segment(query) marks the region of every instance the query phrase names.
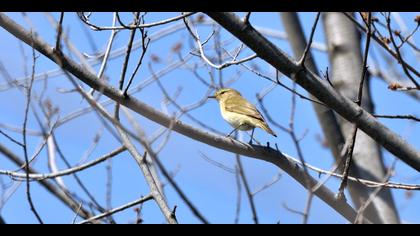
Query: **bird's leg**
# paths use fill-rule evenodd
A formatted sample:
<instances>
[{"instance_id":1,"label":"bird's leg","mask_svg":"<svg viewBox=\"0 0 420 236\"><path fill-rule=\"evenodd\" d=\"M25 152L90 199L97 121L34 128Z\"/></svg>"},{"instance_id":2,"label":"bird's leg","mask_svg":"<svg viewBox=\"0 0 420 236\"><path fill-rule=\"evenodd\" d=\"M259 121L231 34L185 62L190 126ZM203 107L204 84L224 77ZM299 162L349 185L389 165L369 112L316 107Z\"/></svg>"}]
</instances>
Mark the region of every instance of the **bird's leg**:
<instances>
[{"instance_id":1,"label":"bird's leg","mask_svg":"<svg viewBox=\"0 0 420 236\"><path fill-rule=\"evenodd\" d=\"M233 133L237 130L239 130L237 129L241 126L239 126L237 127L229 133L226 137L230 137L232 134Z\"/></svg>"},{"instance_id":2,"label":"bird's leg","mask_svg":"<svg viewBox=\"0 0 420 236\"><path fill-rule=\"evenodd\" d=\"M255 128L255 126L252 130L250 142L249 140L249 144L252 144L253 136Z\"/></svg>"}]
</instances>

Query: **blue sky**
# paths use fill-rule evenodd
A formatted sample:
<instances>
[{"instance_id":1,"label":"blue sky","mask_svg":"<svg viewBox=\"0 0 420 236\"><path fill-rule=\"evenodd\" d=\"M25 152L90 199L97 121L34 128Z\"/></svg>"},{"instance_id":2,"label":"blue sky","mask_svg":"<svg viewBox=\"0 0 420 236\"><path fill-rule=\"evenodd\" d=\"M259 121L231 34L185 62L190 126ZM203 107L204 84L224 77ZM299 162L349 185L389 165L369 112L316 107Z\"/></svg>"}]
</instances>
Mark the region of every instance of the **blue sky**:
<instances>
[{"instance_id":1,"label":"blue sky","mask_svg":"<svg viewBox=\"0 0 420 236\"><path fill-rule=\"evenodd\" d=\"M170 141L158 155L168 170L176 171L175 179L192 201L211 223L232 223L235 217L237 193L235 175L223 170L203 159L200 153L231 168L235 166L236 160L233 154L208 146L176 133L171 133ZM259 218L261 223L301 223L302 217L283 208L284 204L293 209L302 211L305 207L306 190L281 170L266 162L243 157L242 160L251 189L255 190L281 173L281 179L266 190L256 195L255 199ZM58 127L55 133L61 149L72 165L77 165L92 144L95 135L100 134L100 141L87 160L93 160L118 147L118 143L93 112ZM295 125L298 136L307 132L301 143L306 161L315 166L328 170L333 165L333 159L329 151L321 146L316 137L322 134L311 103L298 98ZM112 206L116 207L148 194L148 188L136 163L127 152L112 159L113 173ZM150 78L151 73L147 65L152 57L159 56L159 62L151 65L156 73L179 58L171 49L177 43L182 43L181 56L187 56L194 44L188 32L183 29L151 42L142 67L135 78L133 86L140 84ZM418 102L404 94L387 90L387 84L375 78L371 78L371 90L377 114L418 114ZM170 95L182 88L177 100L180 105L193 104L205 95L207 88L187 68L178 68L159 78ZM82 52L92 55L98 50L104 51L110 31L92 32L80 22L75 13L65 13L64 30L73 44ZM14 79L25 77L25 65L22 55L22 47L27 60L26 73L30 73L32 63L31 50L27 45L20 44L14 37L0 28L0 60ZM232 66L222 71L209 70L217 82L222 78L225 82L234 79L232 86L253 102L257 102L256 94L269 88L272 84L239 66ZM89 105L76 93L63 93L59 91L73 88L66 77L60 75L49 79L45 94L59 110L60 118ZM71 223L74 213L36 183L32 182L32 196L39 213L46 223ZM18 89L0 90L0 124L22 126L25 100ZM37 223L36 219L30 211L25 194L25 185L21 184L15 193L0 209L0 213L8 223ZM291 105L291 93L277 86L265 97L264 104L278 123L288 127ZM90 169L77 174L101 204L105 206L106 180L106 161ZM230 132L232 128L221 118L217 102L209 100L202 106L190 112L192 116L224 134ZM43 13L27 13L30 22L18 13L6 14L29 30L31 24L45 41L54 46L56 34ZM419 194L414 192L411 199L407 199L404 191L392 190L402 222L420 223ZM391 120L381 119L383 123L400 135L418 149L420 145L420 134L418 125L405 120ZM319 199L315 198L309 219L309 223L346 223L343 218ZM279 138L275 138L257 129L254 136L262 142L277 143L282 152L297 157L293 143L287 134L273 127ZM173 189L167 185L165 189L170 207L177 205L177 217L180 223L199 223ZM155 81L134 96L159 110L163 110L162 101L164 97ZM283 32L283 26L278 13L255 13L250 16L253 25ZM392 181L408 183L419 183L419 174L399 161ZM145 223L163 223L164 219L156 204L152 202L143 204L142 215ZM111 59L105 74L116 87L124 57L120 56ZM240 223L252 223L252 214L242 186ZM135 115L149 138L161 127L155 123L140 116ZM57 69L56 65L41 55L37 60L36 73ZM115 215L118 223L132 223L137 216L131 208ZM91 20L100 25L111 25L112 13L93 13ZM313 50L318 67L324 71L329 64L327 52ZM48 173L47 154L43 149L34 166L39 172ZM274 70L258 58L246 65L255 66L263 73L274 77ZM315 13L300 13L302 23L308 36L315 17ZM65 185L83 198L88 199L72 177L64 177ZM178 15L178 13L148 13L145 22L152 22ZM238 47L239 43L223 30L220 41L228 40L225 49L230 51ZM113 49L124 47L128 40L129 32L118 33ZM22 157L23 151L0 134L0 142ZM132 52L127 74L131 75L141 52L137 49ZM269 38L280 48L292 56L290 46L286 40ZM0 170L14 170L18 168L0 154ZM413 29L415 13L400 13L409 29ZM197 26L201 39L207 38L213 29L210 25ZM30 156L40 144L40 137L30 137L28 142ZM148 29L149 36L161 32L168 27L182 22L173 23ZM315 34L315 42L325 44L321 21ZM419 64L412 52L408 51L404 55L411 64L417 68ZM39 95L46 84L40 80L34 84L35 95ZM39 127L33 115L29 119L28 129L39 131ZM205 66L196 71L205 79L210 80L209 71ZM392 162L393 156L384 150L384 162L388 167ZM337 192L339 182L331 179L326 185ZM208 55L214 55L213 38L206 47ZM0 176L4 185L8 186L13 183L8 176ZM97 49L92 48L86 35L86 29L92 37ZM21 135L0 127L14 138L21 140ZM181 121L197 126L195 122L184 115ZM252 54L247 48L240 56L242 58ZM170 114L178 110L172 105L167 105ZM201 63L197 57L193 57L187 63ZM291 87L290 80L282 76L281 81ZM249 136L242 132L239 137L248 142ZM62 169L67 168L60 159L57 165ZM160 138L153 147L158 147L164 138ZM4 77L0 75L0 84L6 84ZM413 41L419 41L419 35L414 34ZM297 88L300 93L307 94L303 89ZM53 13L54 18L58 20L59 14ZM126 14L123 18L129 20L130 14ZM98 71L99 65L95 64L94 69ZM106 106L112 112L113 106Z\"/></svg>"}]
</instances>

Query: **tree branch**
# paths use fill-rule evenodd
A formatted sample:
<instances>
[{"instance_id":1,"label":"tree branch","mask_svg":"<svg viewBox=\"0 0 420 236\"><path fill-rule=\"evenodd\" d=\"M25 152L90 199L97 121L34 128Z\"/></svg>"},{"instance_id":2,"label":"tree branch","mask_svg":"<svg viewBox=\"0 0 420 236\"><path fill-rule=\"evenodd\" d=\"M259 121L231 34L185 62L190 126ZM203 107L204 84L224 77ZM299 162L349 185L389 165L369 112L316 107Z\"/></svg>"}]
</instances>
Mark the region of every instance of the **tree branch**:
<instances>
[{"instance_id":1,"label":"tree branch","mask_svg":"<svg viewBox=\"0 0 420 236\"><path fill-rule=\"evenodd\" d=\"M97 220L101 219L119 212L136 205L141 204L148 201L153 199L153 196L150 194L146 196L126 204L103 213L85 220L78 223L79 224L85 224L90 223Z\"/></svg>"}]
</instances>

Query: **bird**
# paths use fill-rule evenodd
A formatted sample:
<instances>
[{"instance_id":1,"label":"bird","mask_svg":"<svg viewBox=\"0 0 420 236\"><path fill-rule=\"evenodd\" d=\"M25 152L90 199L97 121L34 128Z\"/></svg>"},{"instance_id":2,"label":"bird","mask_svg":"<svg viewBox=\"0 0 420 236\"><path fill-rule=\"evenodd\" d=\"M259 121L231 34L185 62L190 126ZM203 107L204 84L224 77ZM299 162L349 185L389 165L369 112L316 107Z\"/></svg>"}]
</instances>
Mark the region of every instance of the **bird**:
<instances>
[{"instance_id":1,"label":"bird","mask_svg":"<svg viewBox=\"0 0 420 236\"><path fill-rule=\"evenodd\" d=\"M257 127L262 129L275 137L278 137L273 130L269 126L262 115L257 108L242 96L240 92L234 89L230 88L222 88L217 90L213 96L208 96L208 98L212 98L217 100L219 104L222 117L235 129L226 136L228 137L237 130L247 131L252 129L251 139L248 143L252 143L253 138L254 130Z\"/></svg>"}]
</instances>

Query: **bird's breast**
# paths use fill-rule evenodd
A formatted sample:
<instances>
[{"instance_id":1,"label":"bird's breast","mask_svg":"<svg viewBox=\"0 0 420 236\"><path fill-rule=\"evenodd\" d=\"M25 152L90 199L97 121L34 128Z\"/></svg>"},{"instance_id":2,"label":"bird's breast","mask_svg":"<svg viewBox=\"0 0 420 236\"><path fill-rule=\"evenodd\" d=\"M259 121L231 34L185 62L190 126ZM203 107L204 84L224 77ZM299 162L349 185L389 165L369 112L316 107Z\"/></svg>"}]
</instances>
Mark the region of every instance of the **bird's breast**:
<instances>
[{"instance_id":1,"label":"bird's breast","mask_svg":"<svg viewBox=\"0 0 420 236\"><path fill-rule=\"evenodd\" d=\"M252 123L248 122L248 118L249 119L247 116L240 114L228 111L227 111L222 108L221 111L222 117L234 128L236 128L240 130L249 130L253 128L254 126L249 125Z\"/></svg>"}]
</instances>

